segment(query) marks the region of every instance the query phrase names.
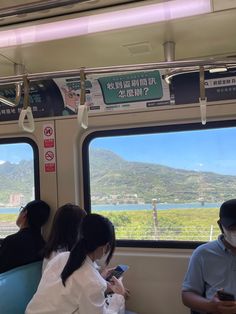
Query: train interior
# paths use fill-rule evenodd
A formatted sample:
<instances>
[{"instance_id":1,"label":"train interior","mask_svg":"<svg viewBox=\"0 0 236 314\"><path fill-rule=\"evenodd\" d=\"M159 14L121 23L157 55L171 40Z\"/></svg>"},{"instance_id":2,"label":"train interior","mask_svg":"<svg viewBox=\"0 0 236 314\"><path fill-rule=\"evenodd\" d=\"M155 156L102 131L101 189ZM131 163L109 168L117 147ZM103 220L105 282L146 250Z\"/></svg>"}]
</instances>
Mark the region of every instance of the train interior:
<instances>
[{"instance_id":1,"label":"train interior","mask_svg":"<svg viewBox=\"0 0 236 314\"><path fill-rule=\"evenodd\" d=\"M134 1L127 0L39 1L4 0L0 2L0 90L1 94L0 123L0 139L5 141L20 138L27 138L36 143L38 154L39 178L38 195L49 203L54 211L60 206L68 202L76 203L86 208L89 206L85 167L83 144L92 133L117 130L128 130L132 132L141 128L164 127L174 126L178 130L178 125L195 123L201 126L221 121L232 121L236 118L235 97L219 101L210 95L206 98L206 79L210 80L220 75L233 77L236 66L236 41L235 36L236 18L236 0L227 0L197 1L173 0L169 1L153 0ZM126 308L140 314L186 314L191 312L181 303L181 286L191 253L195 246L191 243L184 247L174 241L170 246L142 244L138 240L124 245L120 243L111 264L128 264L129 268L123 280L132 293ZM162 101L158 104L151 102L149 107L140 105L127 107L114 101L111 106L104 104L112 95L112 90L118 89L121 76L127 75L127 83L139 72L152 73L150 81L161 80L163 89ZM25 114L20 121L20 111L14 106L15 96L10 93L20 87L23 95L19 107L23 107ZM145 88L130 91L118 90L120 99L130 96L135 98L145 94ZM51 156L45 141L50 129L54 131L48 138L54 142ZM107 87L107 91L103 91L104 103L96 89L98 81ZM62 94L68 80L79 86L67 90ZM87 80L92 84L90 95L87 95ZM50 229L51 218L44 231L46 237ZM142 81L145 87L147 82L145 74ZM187 92L193 84L193 94ZM175 104L172 100L172 91L175 96ZM89 111L85 104L90 101ZM35 97L28 97L36 91ZM70 93L80 90L76 95ZM152 74L159 70L161 74ZM168 88L172 85L174 92Z\"/></svg>"}]
</instances>

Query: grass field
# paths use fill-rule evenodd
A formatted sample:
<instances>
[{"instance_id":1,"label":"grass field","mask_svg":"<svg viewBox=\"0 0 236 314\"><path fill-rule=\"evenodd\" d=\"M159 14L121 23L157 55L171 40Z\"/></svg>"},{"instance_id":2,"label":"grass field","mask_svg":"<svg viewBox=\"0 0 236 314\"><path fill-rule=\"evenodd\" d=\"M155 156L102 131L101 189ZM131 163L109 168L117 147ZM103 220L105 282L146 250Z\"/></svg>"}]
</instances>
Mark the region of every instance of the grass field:
<instances>
[{"instance_id":1,"label":"grass field","mask_svg":"<svg viewBox=\"0 0 236 314\"><path fill-rule=\"evenodd\" d=\"M15 222L18 215L19 214L0 214L0 223L9 223L7 222L13 223Z\"/></svg>"},{"instance_id":2,"label":"grass field","mask_svg":"<svg viewBox=\"0 0 236 314\"><path fill-rule=\"evenodd\" d=\"M117 239L122 239L165 240L178 240L201 241L208 241L214 239L216 239L219 233L219 229L217 224L218 216L218 209L214 208L206 209L198 208L200 209L181 209L161 210L157 212L157 226L155 226L152 210L126 211L109 212L107 211L98 211L98 213L107 217L115 224Z\"/></svg>"},{"instance_id":3,"label":"grass field","mask_svg":"<svg viewBox=\"0 0 236 314\"><path fill-rule=\"evenodd\" d=\"M220 232L217 224L218 216L218 209L216 208L204 209L200 208L198 209L179 209L163 210L157 211L157 224L154 222L152 210L123 211L98 211L98 213L107 217L113 222L115 226L117 239L165 240L203 241L215 240ZM3 237L17 230L15 223L17 214L0 214L0 232Z\"/></svg>"}]
</instances>

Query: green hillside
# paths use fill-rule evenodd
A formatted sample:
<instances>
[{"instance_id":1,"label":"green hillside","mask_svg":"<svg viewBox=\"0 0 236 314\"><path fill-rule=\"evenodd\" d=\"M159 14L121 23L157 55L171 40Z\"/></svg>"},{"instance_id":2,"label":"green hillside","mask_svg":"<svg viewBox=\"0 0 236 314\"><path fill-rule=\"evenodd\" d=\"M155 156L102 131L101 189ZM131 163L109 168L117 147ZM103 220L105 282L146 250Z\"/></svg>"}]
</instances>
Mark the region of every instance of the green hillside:
<instances>
[{"instance_id":1,"label":"green hillside","mask_svg":"<svg viewBox=\"0 0 236 314\"><path fill-rule=\"evenodd\" d=\"M188 171L180 169L176 169L156 164L137 162L130 162L123 159L113 152L100 149L91 149L90 154L90 165L91 195L93 204L116 203L150 203L153 198L157 198L159 202L177 203L202 201L209 202L217 202L234 197L236 189L236 176L223 175L207 172ZM0 204L9 204L9 198L12 193L23 193L26 202L31 199L32 195L33 180L32 165L33 161L23 161L18 164L14 164L7 162L0 165Z\"/></svg>"},{"instance_id":2,"label":"green hillside","mask_svg":"<svg viewBox=\"0 0 236 314\"><path fill-rule=\"evenodd\" d=\"M6 162L0 165L0 204L9 204L10 195L13 194L20 193L24 195L25 202L31 200L32 196L32 191L34 183L33 172L32 173L33 165L33 161L29 161L22 160L18 164L14 164L9 162Z\"/></svg>"},{"instance_id":3,"label":"green hillside","mask_svg":"<svg viewBox=\"0 0 236 314\"><path fill-rule=\"evenodd\" d=\"M91 149L90 154L90 161L91 193L93 204L101 204L112 195L114 200L121 201L127 198L128 193L130 202L135 202L135 194L137 194L137 200L142 200L146 203L150 203L152 198L156 198L161 202L194 202L198 201L213 202L221 202L222 200L231 198L235 196L236 186L236 176L224 175L208 172L189 171L180 169L176 169L156 164L136 162L128 162L112 152L99 149Z\"/></svg>"}]
</instances>

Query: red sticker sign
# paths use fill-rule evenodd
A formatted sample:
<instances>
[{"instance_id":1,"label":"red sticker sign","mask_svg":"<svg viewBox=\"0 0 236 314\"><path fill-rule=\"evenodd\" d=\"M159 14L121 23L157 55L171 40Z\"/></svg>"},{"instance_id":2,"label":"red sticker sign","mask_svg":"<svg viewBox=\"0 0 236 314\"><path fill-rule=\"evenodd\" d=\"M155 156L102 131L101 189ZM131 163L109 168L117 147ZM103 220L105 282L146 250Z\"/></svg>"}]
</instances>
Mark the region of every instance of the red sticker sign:
<instances>
[{"instance_id":1,"label":"red sticker sign","mask_svg":"<svg viewBox=\"0 0 236 314\"><path fill-rule=\"evenodd\" d=\"M55 146L54 139L44 139L44 147L46 148L50 148Z\"/></svg>"},{"instance_id":2,"label":"red sticker sign","mask_svg":"<svg viewBox=\"0 0 236 314\"><path fill-rule=\"evenodd\" d=\"M45 172L55 172L56 168L55 170L55 163L45 163Z\"/></svg>"}]
</instances>

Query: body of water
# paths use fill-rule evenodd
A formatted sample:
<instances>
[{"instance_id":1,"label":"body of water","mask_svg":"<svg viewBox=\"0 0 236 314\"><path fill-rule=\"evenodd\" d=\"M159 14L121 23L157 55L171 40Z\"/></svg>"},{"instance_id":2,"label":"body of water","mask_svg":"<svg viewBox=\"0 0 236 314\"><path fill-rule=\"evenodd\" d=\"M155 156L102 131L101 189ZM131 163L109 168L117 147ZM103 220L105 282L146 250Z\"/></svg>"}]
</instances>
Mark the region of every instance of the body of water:
<instances>
[{"instance_id":1,"label":"body of water","mask_svg":"<svg viewBox=\"0 0 236 314\"><path fill-rule=\"evenodd\" d=\"M20 207L15 208L11 207L11 208L4 207L0 207L0 214L17 214L19 213L19 209Z\"/></svg>"},{"instance_id":2,"label":"body of water","mask_svg":"<svg viewBox=\"0 0 236 314\"><path fill-rule=\"evenodd\" d=\"M115 204L108 205L110 204L106 204L104 205L92 205L92 211L119 211L126 210L124 211L133 210L151 210L152 208L152 204L121 204L113 205ZM222 203L206 203L203 205L200 203L183 203L185 204L177 203L159 203L161 204L157 204L157 210L163 210L180 209L184 209L205 208L219 208L221 204ZM19 208L8 208L0 207L0 214L18 214L19 212Z\"/></svg>"},{"instance_id":3,"label":"body of water","mask_svg":"<svg viewBox=\"0 0 236 314\"><path fill-rule=\"evenodd\" d=\"M106 204L104 205L92 205L92 210L99 211L108 211L137 210L150 210L153 208L152 204L124 204L110 205ZM205 203L203 206L202 204L198 202L199 203L178 203L163 203L157 204L157 210L162 210L181 209L185 209L204 208L219 208L221 204L222 203Z\"/></svg>"}]
</instances>

